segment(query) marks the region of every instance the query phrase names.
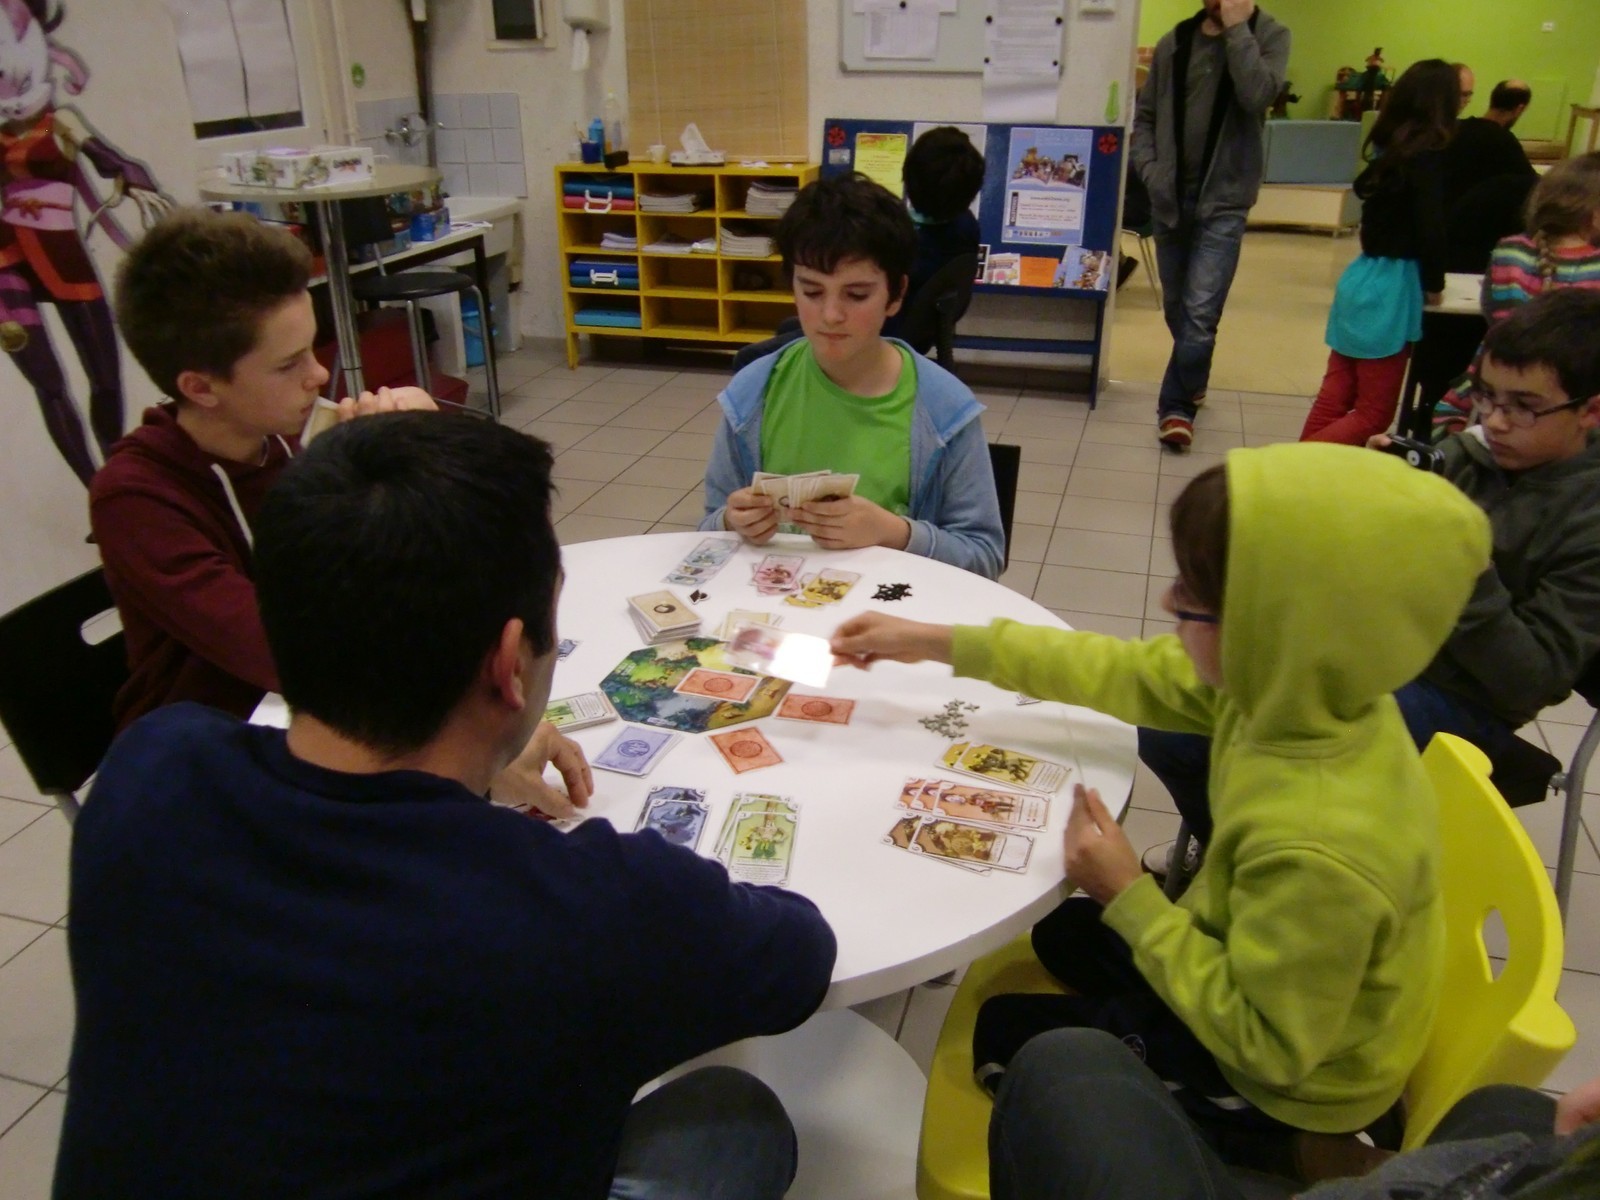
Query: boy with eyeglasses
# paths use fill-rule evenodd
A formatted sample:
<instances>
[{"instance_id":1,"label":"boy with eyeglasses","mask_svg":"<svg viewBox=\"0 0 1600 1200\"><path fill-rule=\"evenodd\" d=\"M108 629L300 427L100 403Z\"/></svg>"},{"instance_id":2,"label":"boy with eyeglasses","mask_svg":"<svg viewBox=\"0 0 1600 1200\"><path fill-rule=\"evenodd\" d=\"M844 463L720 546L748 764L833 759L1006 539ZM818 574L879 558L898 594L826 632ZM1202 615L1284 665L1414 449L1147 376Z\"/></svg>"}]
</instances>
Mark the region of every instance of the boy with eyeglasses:
<instances>
[{"instance_id":1,"label":"boy with eyeglasses","mask_svg":"<svg viewBox=\"0 0 1600 1200\"><path fill-rule=\"evenodd\" d=\"M1493 530L1493 558L1450 637L1420 676L1394 694L1419 750L1439 731L1471 740L1494 759L1508 749L1517 729L1567 696L1589 662L1600 652L1600 373L1600 292L1568 288L1542 294L1490 330L1485 340L1476 400L1479 423L1443 441L1444 476L1486 512ZM1191 831L1203 845L1210 841L1212 825L1207 780L1211 742L1205 737L1140 728L1139 756L1165 784ZM1415 531L1402 519L1393 529L1392 554L1405 556ZM1378 434L1367 445L1381 450L1391 439Z\"/></svg>"}]
</instances>

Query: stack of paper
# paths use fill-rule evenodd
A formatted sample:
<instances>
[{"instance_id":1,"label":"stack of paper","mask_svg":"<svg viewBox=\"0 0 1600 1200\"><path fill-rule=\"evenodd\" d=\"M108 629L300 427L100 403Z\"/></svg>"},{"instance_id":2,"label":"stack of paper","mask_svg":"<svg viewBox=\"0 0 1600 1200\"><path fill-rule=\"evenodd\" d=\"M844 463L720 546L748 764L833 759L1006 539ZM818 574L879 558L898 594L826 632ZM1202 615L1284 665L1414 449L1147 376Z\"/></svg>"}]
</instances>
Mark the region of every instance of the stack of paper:
<instances>
[{"instance_id":1,"label":"stack of paper","mask_svg":"<svg viewBox=\"0 0 1600 1200\"><path fill-rule=\"evenodd\" d=\"M770 256L775 253L775 244L772 237L749 228L740 228L730 225L723 225L720 236L721 253L730 257L760 258Z\"/></svg>"},{"instance_id":2,"label":"stack of paper","mask_svg":"<svg viewBox=\"0 0 1600 1200\"><path fill-rule=\"evenodd\" d=\"M710 207L710 194L706 192L673 194L645 192L639 195L638 200L639 208L645 212L668 213L690 213Z\"/></svg>"},{"instance_id":3,"label":"stack of paper","mask_svg":"<svg viewBox=\"0 0 1600 1200\"><path fill-rule=\"evenodd\" d=\"M661 590L629 598L628 602L630 615L647 645L653 645L680 640L698 633L700 629L700 618L680 599L671 591Z\"/></svg>"},{"instance_id":4,"label":"stack of paper","mask_svg":"<svg viewBox=\"0 0 1600 1200\"><path fill-rule=\"evenodd\" d=\"M624 251L638 251L638 238L632 235L609 231L603 234L601 241L601 247L605 249Z\"/></svg>"},{"instance_id":5,"label":"stack of paper","mask_svg":"<svg viewBox=\"0 0 1600 1200\"><path fill-rule=\"evenodd\" d=\"M708 238L692 241L673 233L667 233L655 241L647 244L644 248L646 253L666 254L688 254L695 253L716 254L716 243L714 239Z\"/></svg>"},{"instance_id":6,"label":"stack of paper","mask_svg":"<svg viewBox=\"0 0 1600 1200\"><path fill-rule=\"evenodd\" d=\"M755 181L750 185L746 199L746 211L753 216L778 217L784 213L793 201L798 191L797 186Z\"/></svg>"}]
</instances>

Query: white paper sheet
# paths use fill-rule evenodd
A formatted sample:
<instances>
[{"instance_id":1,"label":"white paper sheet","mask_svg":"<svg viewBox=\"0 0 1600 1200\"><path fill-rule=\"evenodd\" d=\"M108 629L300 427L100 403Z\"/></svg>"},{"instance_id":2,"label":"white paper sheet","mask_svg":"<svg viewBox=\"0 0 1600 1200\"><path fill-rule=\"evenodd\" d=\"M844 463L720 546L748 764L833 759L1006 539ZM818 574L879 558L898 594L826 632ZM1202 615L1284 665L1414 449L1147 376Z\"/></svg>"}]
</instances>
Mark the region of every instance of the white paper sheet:
<instances>
[{"instance_id":1,"label":"white paper sheet","mask_svg":"<svg viewBox=\"0 0 1600 1200\"><path fill-rule=\"evenodd\" d=\"M1054 122L1057 117L1059 85L1059 74L1032 74L998 71L986 67L983 88L983 118L997 123Z\"/></svg>"},{"instance_id":2,"label":"white paper sheet","mask_svg":"<svg viewBox=\"0 0 1600 1200\"><path fill-rule=\"evenodd\" d=\"M284 0L163 0L175 27L193 121L199 123L300 111L298 72Z\"/></svg>"},{"instance_id":3,"label":"white paper sheet","mask_svg":"<svg viewBox=\"0 0 1600 1200\"><path fill-rule=\"evenodd\" d=\"M1004 20L997 19L985 27L985 64L1003 72L1034 73L1060 73L1062 26L1052 17L1012 18Z\"/></svg>"},{"instance_id":4,"label":"white paper sheet","mask_svg":"<svg viewBox=\"0 0 1600 1200\"><path fill-rule=\"evenodd\" d=\"M865 14L864 58L872 59L933 60L938 52L939 0L869 0Z\"/></svg>"}]
</instances>

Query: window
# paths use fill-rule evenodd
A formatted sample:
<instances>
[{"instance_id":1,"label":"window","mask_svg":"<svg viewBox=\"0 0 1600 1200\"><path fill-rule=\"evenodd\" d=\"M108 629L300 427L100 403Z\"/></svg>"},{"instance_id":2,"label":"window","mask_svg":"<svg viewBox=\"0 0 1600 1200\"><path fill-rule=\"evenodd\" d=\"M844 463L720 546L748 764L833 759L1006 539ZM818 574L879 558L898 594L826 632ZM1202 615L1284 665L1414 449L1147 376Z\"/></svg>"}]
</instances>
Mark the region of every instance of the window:
<instances>
[{"instance_id":1,"label":"window","mask_svg":"<svg viewBox=\"0 0 1600 1200\"><path fill-rule=\"evenodd\" d=\"M531 43L544 43L547 35L547 26L544 17L544 0L487 0L488 18L487 24L491 47L504 48L525 47Z\"/></svg>"}]
</instances>

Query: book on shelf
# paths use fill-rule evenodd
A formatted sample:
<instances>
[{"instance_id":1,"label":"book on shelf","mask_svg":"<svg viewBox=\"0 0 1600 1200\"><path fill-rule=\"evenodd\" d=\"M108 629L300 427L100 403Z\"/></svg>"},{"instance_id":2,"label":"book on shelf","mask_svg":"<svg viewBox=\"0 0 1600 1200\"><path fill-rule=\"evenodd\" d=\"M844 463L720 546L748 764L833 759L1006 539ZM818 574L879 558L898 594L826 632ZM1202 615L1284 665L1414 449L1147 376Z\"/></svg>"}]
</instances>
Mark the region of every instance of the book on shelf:
<instances>
[{"instance_id":1,"label":"book on shelf","mask_svg":"<svg viewBox=\"0 0 1600 1200\"><path fill-rule=\"evenodd\" d=\"M731 257L761 258L770 256L775 253L775 243L772 237L755 229L730 223L722 226L720 237L721 254Z\"/></svg>"},{"instance_id":2,"label":"book on shelf","mask_svg":"<svg viewBox=\"0 0 1600 1200\"><path fill-rule=\"evenodd\" d=\"M746 196L745 209L751 216L776 217L782 216L794 200L798 192L798 186L778 184L758 180L751 183Z\"/></svg>"},{"instance_id":3,"label":"book on shelf","mask_svg":"<svg viewBox=\"0 0 1600 1200\"><path fill-rule=\"evenodd\" d=\"M636 236L616 232L608 231L603 234L600 244L603 249L623 251L638 251L638 240Z\"/></svg>"},{"instance_id":4,"label":"book on shelf","mask_svg":"<svg viewBox=\"0 0 1600 1200\"><path fill-rule=\"evenodd\" d=\"M691 193L657 193L643 192L638 195L638 205L641 212L685 214L691 213L711 207L711 193L702 191Z\"/></svg>"},{"instance_id":5,"label":"book on shelf","mask_svg":"<svg viewBox=\"0 0 1600 1200\"><path fill-rule=\"evenodd\" d=\"M695 253L706 254L715 254L717 249L716 239L710 238L692 240L670 232L653 242L646 244L644 248L646 253L690 255Z\"/></svg>"}]
</instances>

